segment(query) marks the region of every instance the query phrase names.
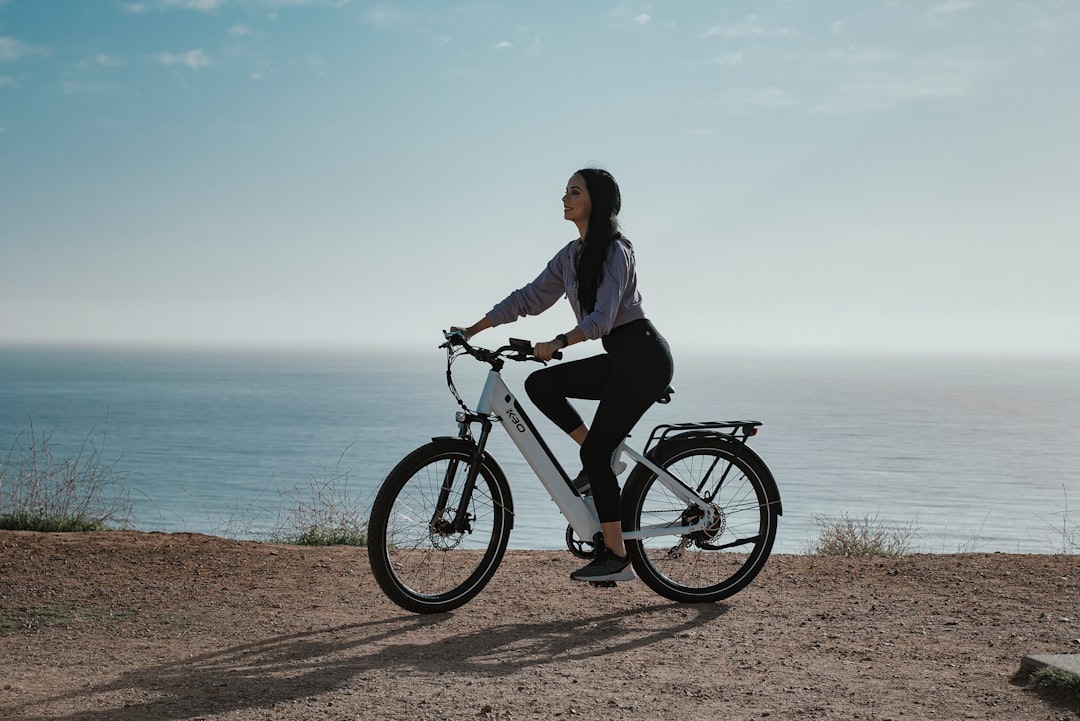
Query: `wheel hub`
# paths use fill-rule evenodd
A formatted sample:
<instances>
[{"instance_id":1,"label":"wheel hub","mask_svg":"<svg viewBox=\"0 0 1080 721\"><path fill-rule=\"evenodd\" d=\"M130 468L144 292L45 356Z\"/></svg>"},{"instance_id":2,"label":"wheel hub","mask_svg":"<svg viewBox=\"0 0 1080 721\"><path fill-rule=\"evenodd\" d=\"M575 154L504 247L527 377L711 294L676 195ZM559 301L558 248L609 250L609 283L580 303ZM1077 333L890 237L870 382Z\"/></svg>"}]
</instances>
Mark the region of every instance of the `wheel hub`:
<instances>
[{"instance_id":1,"label":"wheel hub","mask_svg":"<svg viewBox=\"0 0 1080 721\"><path fill-rule=\"evenodd\" d=\"M717 504L710 504L708 511L704 511L696 506L690 507L683 512L682 521L685 525L698 525L704 521L705 526L688 535L698 545L707 543L723 534L727 526L727 517L724 511Z\"/></svg>"},{"instance_id":2,"label":"wheel hub","mask_svg":"<svg viewBox=\"0 0 1080 721\"><path fill-rule=\"evenodd\" d=\"M457 547L461 543L464 533L460 532L456 530L452 521L445 518L429 524L429 538L433 547L439 550L450 550Z\"/></svg>"}]
</instances>

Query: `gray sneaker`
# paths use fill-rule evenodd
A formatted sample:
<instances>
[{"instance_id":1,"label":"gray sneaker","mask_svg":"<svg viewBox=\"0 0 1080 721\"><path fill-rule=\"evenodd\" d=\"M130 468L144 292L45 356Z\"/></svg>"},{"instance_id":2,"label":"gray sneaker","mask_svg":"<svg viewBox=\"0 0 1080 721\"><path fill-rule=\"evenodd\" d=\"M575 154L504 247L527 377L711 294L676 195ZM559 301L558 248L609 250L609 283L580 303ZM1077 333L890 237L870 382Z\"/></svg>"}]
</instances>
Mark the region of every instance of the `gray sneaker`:
<instances>
[{"instance_id":1,"label":"gray sneaker","mask_svg":"<svg viewBox=\"0 0 1080 721\"><path fill-rule=\"evenodd\" d=\"M585 566L571 573L570 576L573 580L589 582L603 582L626 581L632 580L636 577L631 567L631 561L629 556L617 556L605 546L598 557Z\"/></svg>"}]
</instances>

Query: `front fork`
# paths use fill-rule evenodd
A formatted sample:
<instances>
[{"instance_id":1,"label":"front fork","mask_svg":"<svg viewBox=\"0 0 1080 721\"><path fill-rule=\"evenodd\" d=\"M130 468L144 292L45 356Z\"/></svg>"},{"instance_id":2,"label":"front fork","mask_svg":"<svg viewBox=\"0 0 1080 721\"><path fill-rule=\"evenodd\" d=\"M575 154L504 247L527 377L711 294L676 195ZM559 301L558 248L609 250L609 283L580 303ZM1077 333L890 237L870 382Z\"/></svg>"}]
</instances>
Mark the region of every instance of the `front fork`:
<instances>
[{"instance_id":1,"label":"front fork","mask_svg":"<svg viewBox=\"0 0 1080 721\"><path fill-rule=\"evenodd\" d=\"M459 424L459 437L469 441L471 447L468 471L452 520L445 517L460 462L457 458L450 461L440 489L440 493L432 519L429 523L431 530L442 535L461 534L471 532L471 515L468 510L488 438L490 434L493 424L490 418L476 414L459 412L457 417ZM474 441L470 425L475 422L481 423L481 432L478 441Z\"/></svg>"}]
</instances>

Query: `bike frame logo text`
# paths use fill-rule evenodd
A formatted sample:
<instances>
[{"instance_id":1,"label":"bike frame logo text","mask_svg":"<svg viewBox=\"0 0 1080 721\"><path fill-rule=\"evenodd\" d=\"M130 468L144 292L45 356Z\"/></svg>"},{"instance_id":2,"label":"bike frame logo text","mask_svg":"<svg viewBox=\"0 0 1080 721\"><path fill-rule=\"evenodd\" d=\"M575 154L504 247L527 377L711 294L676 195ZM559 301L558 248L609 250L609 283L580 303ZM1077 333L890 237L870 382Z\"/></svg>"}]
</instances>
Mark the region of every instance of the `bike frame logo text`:
<instances>
[{"instance_id":1,"label":"bike frame logo text","mask_svg":"<svg viewBox=\"0 0 1080 721\"><path fill-rule=\"evenodd\" d=\"M507 410L507 415L508 419L514 424L519 433L526 433L526 428L518 416L512 411Z\"/></svg>"}]
</instances>

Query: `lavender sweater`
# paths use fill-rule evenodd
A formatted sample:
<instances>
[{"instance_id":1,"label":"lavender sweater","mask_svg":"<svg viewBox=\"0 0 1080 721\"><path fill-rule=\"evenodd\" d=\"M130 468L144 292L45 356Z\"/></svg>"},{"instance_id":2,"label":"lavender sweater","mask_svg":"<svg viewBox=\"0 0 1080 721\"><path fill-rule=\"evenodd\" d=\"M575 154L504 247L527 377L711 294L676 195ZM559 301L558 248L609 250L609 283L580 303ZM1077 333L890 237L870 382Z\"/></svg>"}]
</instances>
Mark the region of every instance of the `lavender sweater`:
<instances>
[{"instance_id":1,"label":"lavender sweater","mask_svg":"<svg viewBox=\"0 0 1080 721\"><path fill-rule=\"evenodd\" d=\"M535 280L512 293L496 305L487 315L494 325L502 325L528 315L537 315L549 308L564 295L569 301L579 324L587 339L597 339L606 335L614 328L645 317L637 284L634 253L630 242L624 238L616 240L605 263L601 282L598 288L595 309L587 315L582 312L577 295L577 282L573 259L581 240L577 238L559 251Z\"/></svg>"}]
</instances>

